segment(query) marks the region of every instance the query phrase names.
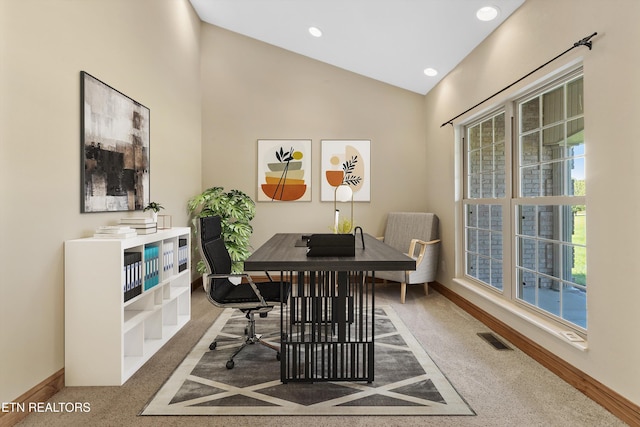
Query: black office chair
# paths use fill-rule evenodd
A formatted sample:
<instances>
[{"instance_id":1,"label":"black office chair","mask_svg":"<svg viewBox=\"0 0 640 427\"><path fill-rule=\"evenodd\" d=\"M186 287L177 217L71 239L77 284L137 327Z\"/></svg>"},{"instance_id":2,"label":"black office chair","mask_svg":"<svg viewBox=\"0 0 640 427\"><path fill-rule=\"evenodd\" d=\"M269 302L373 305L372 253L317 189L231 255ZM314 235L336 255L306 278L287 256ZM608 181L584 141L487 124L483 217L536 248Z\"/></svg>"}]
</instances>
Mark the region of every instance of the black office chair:
<instances>
[{"instance_id":1,"label":"black office chair","mask_svg":"<svg viewBox=\"0 0 640 427\"><path fill-rule=\"evenodd\" d=\"M269 281L263 282L254 282L249 274L245 273L237 274L231 274L232 268L232 261L221 236L222 232L220 217L215 216L199 218L199 246L203 259L207 265L210 274L205 275L203 282L205 291L210 302L216 306L234 308L243 312L248 320L242 345L234 352L226 363L227 369L231 369L235 366L234 357L248 345L258 343L275 350L277 360L280 360L280 348L261 339L265 335L256 335L254 314L264 317L277 305L286 304L290 293L291 286L289 282L283 282L281 291L280 282L272 280L268 274ZM245 279L245 283L235 284L230 281L231 276ZM210 344L209 349L214 350L217 346L218 340Z\"/></svg>"}]
</instances>

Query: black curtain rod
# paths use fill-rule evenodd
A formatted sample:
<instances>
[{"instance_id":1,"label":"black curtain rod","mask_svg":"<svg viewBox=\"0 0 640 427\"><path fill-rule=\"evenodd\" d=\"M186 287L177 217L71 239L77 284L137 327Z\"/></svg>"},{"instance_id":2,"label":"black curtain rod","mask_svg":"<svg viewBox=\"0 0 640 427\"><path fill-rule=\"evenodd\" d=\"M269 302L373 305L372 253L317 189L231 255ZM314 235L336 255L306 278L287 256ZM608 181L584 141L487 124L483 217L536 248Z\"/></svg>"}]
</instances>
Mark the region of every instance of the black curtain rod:
<instances>
[{"instance_id":1,"label":"black curtain rod","mask_svg":"<svg viewBox=\"0 0 640 427\"><path fill-rule=\"evenodd\" d=\"M497 92L483 100L461 113L442 124L440 127L444 127L445 125L449 124L453 125L453 121L458 118L479 106L480 105L498 95L531 75L547 65L552 62L564 55L575 48L581 46L587 46L591 51L592 45L591 38L597 35L597 32L595 32L589 36L585 37L577 42L571 47L566 50L552 59L541 65L534 70Z\"/></svg>"}]
</instances>

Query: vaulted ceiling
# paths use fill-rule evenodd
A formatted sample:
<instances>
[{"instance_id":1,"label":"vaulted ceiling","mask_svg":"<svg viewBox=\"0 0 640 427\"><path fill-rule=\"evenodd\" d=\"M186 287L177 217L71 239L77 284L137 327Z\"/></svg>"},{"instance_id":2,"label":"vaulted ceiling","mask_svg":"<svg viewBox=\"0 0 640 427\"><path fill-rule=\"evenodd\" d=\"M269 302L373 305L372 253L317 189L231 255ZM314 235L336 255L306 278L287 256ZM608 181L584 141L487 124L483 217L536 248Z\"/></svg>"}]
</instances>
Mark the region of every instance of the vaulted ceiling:
<instances>
[{"instance_id":1,"label":"vaulted ceiling","mask_svg":"<svg viewBox=\"0 0 640 427\"><path fill-rule=\"evenodd\" d=\"M190 0L202 21L383 82L421 94L426 94L467 55L526 0ZM495 19L488 21L479 20L475 14L484 6L493 6L498 13ZM309 31L312 26L321 31L321 37L312 36ZM436 76L425 75L426 68L437 70Z\"/></svg>"}]
</instances>

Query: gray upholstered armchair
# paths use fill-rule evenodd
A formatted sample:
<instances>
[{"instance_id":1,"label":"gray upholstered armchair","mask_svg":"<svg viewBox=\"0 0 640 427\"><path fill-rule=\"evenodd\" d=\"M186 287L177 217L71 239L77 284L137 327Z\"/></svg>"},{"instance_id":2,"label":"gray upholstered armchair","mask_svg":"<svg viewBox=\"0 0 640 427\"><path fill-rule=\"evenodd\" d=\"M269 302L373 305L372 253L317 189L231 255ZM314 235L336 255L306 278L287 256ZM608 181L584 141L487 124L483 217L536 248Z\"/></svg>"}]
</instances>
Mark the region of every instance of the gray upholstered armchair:
<instances>
[{"instance_id":1,"label":"gray upholstered armchair","mask_svg":"<svg viewBox=\"0 0 640 427\"><path fill-rule=\"evenodd\" d=\"M424 284L425 293L428 293L428 283L434 281L437 273L440 244L438 233L439 223L438 218L434 213L411 212L390 212L388 216L383 241L396 249L401 251L416 259L416 271L384 271L376 272L376 277L401 283L401 302L405 304L406 290L407 284Z\"/></svg>"}]
</instances>

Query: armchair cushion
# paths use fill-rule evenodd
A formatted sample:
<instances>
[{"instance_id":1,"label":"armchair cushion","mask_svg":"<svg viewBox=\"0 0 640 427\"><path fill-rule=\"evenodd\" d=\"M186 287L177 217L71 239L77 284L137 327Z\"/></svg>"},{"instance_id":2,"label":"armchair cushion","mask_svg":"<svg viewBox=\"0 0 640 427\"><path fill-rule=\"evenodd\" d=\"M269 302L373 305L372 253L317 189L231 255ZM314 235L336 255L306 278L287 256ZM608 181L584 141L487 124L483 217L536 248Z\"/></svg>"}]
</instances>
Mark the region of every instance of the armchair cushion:
<instances>
[{"instance_id":1,"label":"armchair cushion","mask_svg":"<svg viewBox=\"0 0 640 427\"><path fill-rule=\"evenodd\" d=\"M376 272L376 277L409 284L426 283L434 281L436 276L439 256L440 242L438 237L439 221L437 216L433 213L411 212L390 212L388 216L383 241L398 250L403 252L417 260L416 271Z\"/></svg>"}]
</instances>

